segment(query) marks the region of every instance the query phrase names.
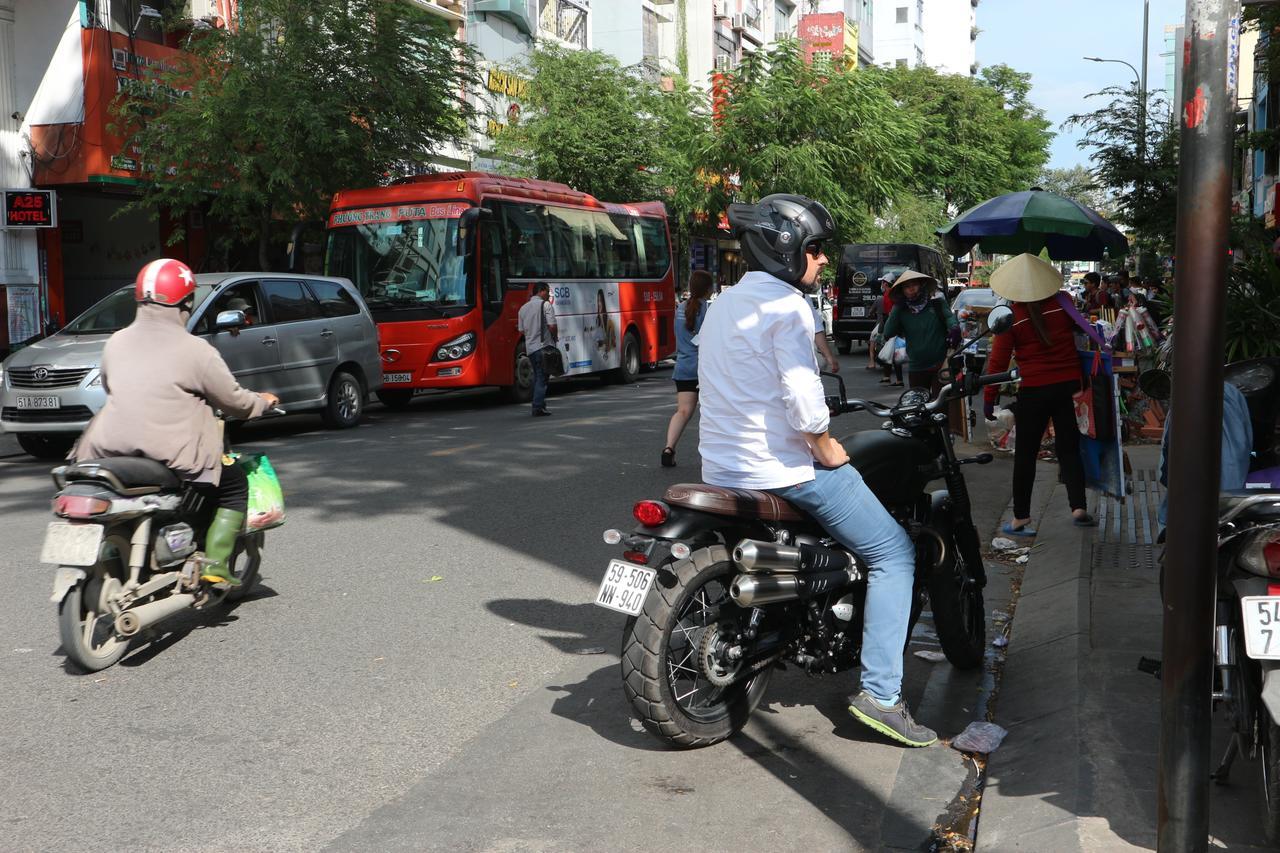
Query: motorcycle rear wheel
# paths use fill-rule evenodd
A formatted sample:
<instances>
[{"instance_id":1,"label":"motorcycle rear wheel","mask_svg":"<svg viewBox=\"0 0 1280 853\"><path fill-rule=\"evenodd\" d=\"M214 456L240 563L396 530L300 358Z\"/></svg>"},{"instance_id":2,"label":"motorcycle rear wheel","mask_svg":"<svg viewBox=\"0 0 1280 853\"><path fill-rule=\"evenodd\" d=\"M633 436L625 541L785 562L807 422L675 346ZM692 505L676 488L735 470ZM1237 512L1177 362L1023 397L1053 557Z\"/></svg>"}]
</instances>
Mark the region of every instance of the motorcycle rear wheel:
<instances>
[{"instance_id":1,"label":"motorcycle rear wheel","mask_svg":"<svg viewBox=\"0 0 1280 853\"><path fill-rule=\"evenodd\" d=\"M746 616L728 596L728 588L736 572L724 547L718 545L696 551L686 559L671 563L667 568L676 575L673 583L667 573L660 573L639 616L629 621L623 643L621 669L624 691L642 725L654 735L681 749L717 744L742 728L764 695L772 674L772 666L720 688L701 675L696 661L689 665L698 652L699 638L709 625Z\"/></svg>"},{"instance_id":2,"label":"motorcycle rear wheel","mask_svg":"<svg viewBox=\"0 0 1280 853\"><path fill-rule=\"evenodd\" d=\"M264 531L257 531L244 535L239 539L229 560L233 573L241 582L239 586L232 587L227 591L224 600L228 602L236 602L246 598L255 586L259 578L259 571L261 564L261 551L264 540Z\"/></svg>"},{"instance_id":3,"label":"motorcycle rear wheel","mask_svg":"<svg viewBox=\"0 0 1280 853\"><path fill-rule=\"evenodd\" d=\"M1262 793L1261 804L1263 828L1267 842L1274 846L1280 843L1280 728L1272 718L1265 707L1260 707L1259 727L1263 729L1263 737L1260 748Z\"/></svg>"},{"instance_id":4,"label":"motorcycle rear wheel","mask_svg":"<svg viewBox=\"0 0 1280 853\"><path fill-rule=\"evenodd\" d=\"M953 538L954 555L949 564L935 568L928 577L929 600L940 644L949 662L958 669L971 669L982 665L986 649L986 614L982 590L967 568L969 559L981 559L980 554L969 553Z\"/></svg>"},{"instance_id":5,"label":"motorcycle rear wheel","mask_svg":"<svg viewBox=\"0 0 1280 853\"><path fill-rule=\"evenodd\" d=\"M59 605L58 616L61 643L64 651L71 661L86 672L95 672L108 668L120 660L128 650L130 640L117 636L114 626L114 618L106 604L107 597L113 591L119 591L121 585L118 577L109 571L108 564L104 561L86 571L87 576L68 591Z\"/></svg>"}]
</instances>

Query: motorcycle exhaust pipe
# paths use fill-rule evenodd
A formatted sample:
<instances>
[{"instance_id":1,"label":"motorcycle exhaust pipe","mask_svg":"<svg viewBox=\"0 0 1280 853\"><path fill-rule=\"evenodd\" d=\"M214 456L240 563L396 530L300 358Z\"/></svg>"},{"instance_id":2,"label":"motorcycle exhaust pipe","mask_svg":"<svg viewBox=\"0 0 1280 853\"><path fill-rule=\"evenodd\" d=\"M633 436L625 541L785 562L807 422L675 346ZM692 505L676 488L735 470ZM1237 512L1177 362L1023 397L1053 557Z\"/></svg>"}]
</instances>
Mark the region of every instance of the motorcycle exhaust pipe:
<instances>
[{"instance_id":1,"label":"motorcycle exhaust pipe","mask_svg":"<svg viewBox=\"0 0 1280 853\"><path fill-rule=\"evenodd\" d=\"M160 599L126 610L117 616L115 623L116 632L125 637L132 637L147 628L177 613L194 605L196 598L194 594L186 593L176 593Z\"/></svg>"},{"instance_id":2,"label":"motorcycle exhaust pipe","mask_svg":"<svg viewBox=\"0 0 1280 853\"><path fill-rule=\"evenodd\" d=\"M746 573L766 573L770 572L801 573L844 571L858 572L857 563L854 557L846 551L811 545L790 546L766 541L744 539L738 543L733 552L733 560Z\"/></svg>"},{"instance_id":3,"label":"motorcycle exhaust pipe","mask_svg":"<svg viewBox=\"0 0 1280 853\"><path fill-rule=\"evenodd\" d=\"M737 576L729 588L730 597L739 605L745 607L756 607L784 601L798 600L845 587L861 579L861 575L855 568L818 573L777 575L759 574L746 574Z\"/></svg>"}]
</instances>

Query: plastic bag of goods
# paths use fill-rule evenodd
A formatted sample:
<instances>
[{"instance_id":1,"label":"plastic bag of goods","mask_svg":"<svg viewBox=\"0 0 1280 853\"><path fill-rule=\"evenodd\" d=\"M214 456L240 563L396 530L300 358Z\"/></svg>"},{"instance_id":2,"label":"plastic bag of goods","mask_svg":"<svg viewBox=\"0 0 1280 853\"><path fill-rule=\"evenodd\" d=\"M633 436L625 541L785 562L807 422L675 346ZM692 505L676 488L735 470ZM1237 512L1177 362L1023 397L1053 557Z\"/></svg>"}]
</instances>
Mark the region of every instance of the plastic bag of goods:
<instances>
[{"instance_id":1,"label":"plastic bag of goods","mask_svg":"<svg viewBox=\"0 0 1280 853\"><path fill-rule=\"evenodd\" d=\"M264 530L280 526L285 523L285 511L283 493L278 477L267 456L260 454L241 454L237 463L245 472L249 485L248 508L245 525L247 531Z\"/></svg>"}]
</instances>

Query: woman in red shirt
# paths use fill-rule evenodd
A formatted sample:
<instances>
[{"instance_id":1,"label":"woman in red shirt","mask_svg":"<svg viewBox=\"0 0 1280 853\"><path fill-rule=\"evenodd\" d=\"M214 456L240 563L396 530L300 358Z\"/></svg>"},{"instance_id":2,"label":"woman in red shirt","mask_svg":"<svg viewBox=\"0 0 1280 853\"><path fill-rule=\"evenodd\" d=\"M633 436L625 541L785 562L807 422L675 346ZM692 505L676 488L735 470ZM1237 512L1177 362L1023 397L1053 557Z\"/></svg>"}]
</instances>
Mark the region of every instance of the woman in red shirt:
<instances>
[{"instance_id":1,"label":"woman in red shirt","mask_svg":"<svg viewBox=\"0 0 1280 853\"><path fill-rule=\"evenodd\" d=\"M1058 297L1063 277L1050 265L1032 254L1022 254L1001 266L992 275L990 283L996 294L1010 301L1015 321L1010 331L994 337L985 372L994 374L1007 369L1011 355L1016 358L1021 380L1015 411L1015 448L1013 482L1014 519L1001 529L1010 536L1033 536L1037 532L1030 527L1030 509L1036 462L1043 434L1051 419L1054 425L1056 453L1062 480L1066 487L1075 525L1089 527L1096 523L1087 511L1083 467L1079 454L1079 434L1072 397L1081 389L1082 371L1074 340L1075 324ZM996 389L993 385L986 390L984 411L989 420L993 411Z\"/></svg>"}]
</instances>

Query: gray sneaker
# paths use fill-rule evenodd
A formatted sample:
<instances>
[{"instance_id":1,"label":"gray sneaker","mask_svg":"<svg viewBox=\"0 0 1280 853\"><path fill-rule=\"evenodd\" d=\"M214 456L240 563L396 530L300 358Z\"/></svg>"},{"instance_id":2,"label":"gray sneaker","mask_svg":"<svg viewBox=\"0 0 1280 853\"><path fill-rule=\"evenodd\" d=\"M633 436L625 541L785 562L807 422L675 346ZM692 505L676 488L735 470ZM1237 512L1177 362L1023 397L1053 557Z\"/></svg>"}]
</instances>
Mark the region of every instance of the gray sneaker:
<instances>
[{"instance_id":1,"label":"gray sneaker","mask_svg":"<svg viewBox=\"0 0 1280 853\"><path fill-rule=\"evenodd\" d=\"M849 711L857 719L874 730L894 740L911 747L926 747L936 742L937 736L934 731L916 722L901 700L893 706L884 706L863 690L850 700Z\"/></svg>"}]
</instances>

